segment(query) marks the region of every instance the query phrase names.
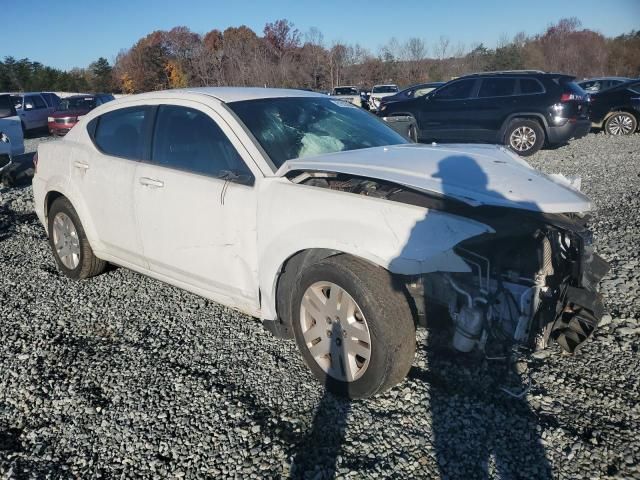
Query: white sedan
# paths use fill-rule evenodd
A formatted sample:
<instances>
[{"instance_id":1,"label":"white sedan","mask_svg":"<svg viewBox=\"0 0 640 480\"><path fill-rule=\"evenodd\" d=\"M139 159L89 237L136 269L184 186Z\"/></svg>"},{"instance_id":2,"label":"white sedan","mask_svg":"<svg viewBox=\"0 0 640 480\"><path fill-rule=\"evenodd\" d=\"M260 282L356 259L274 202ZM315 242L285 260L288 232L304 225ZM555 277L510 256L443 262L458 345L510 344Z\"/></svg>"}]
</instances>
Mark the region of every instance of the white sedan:
<instances>
[{"instance_id":1,"label":"white sedan","mask_svg":"<svg viewBox=\"0 0 640 480\"><path fill-rule=\"evenodd\" d=\"M60 272L79 280L102 273L109 261L259 317L276 336L294 337L308 366L327 388L354 398L370 397L402 381L411 366L416 346L415 331L438 305L449 320L452 348L462 352L492 352L513 344L539 350L555 339L565 350L574 351L595 328L603 311L596 285L608 266L594 252L584 213L591 202L562 177L547 177L501 147L486 145L419 145L409 143L380 120L353 105L310 92L271 89L207 88L148 93L117 100L92 110L63 140L39 145L33 187L36 213L45 227Z\"/></svg>"}]
</instances>

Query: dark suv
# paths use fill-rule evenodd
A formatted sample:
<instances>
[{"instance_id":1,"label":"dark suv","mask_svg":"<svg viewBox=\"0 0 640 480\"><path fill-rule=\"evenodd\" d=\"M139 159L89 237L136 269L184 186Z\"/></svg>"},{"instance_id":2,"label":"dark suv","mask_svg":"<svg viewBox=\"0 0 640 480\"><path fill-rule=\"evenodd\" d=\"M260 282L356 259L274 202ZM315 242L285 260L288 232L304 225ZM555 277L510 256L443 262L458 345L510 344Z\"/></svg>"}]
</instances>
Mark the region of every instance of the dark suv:
<instances>
[{"instance_id":1,"label":"dark suv","mask_svg":"<svg viewBox=\"0 0 640 480\"><path fill-rule=\"evenodd\" d=\"M574 81L572 76L534 71L504 71L468 75L449 82L423 97L387 102L378 114L398 131L417 141L440 141L485 142L505 144L518 154L525 156L533 154L544 145L556 145L565 143L572 138L580 138L589 132L591 125L589 118L587 95Z\"/></svg>"},{"instance_id":2,"label":"dark suv","mask_svg":"<svg viewBox=\"0 0 640 480\"><path fill-rule=\"evenodd\" d=\"M603 129L608 133L614 135L630 135L637 131L640 119L640 79L635 79L600 92L591 95L590 115L593 123L593 127Z\"/></svg>"}]
</instances>

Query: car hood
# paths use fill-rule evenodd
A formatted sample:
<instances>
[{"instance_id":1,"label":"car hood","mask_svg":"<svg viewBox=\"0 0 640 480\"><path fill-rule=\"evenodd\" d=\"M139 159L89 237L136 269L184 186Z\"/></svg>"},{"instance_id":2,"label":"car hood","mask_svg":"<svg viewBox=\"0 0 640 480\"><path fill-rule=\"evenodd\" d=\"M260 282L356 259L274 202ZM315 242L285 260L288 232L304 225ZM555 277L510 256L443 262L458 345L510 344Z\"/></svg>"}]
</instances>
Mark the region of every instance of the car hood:
<instances>
[{"instance_id":1,"label":"car hood","mask_svg":"<svg viewBox=\"0 0 640 480\"><path fill-rule=\"evenodd\" d=\"M460 145L439 145L403 144L394 146L378 147L334 153L286 161L276 172L276 176L283 176L292 171L318 171L342 173L388 181L422 191L443 195L463 202L472 206L497 206L549 213L585 212L591 210L591 204L588 198L572 186L569 180L560 175L550 176L538 171L503 147L491 145L470 144Z\"/></svg>"}]
</instances>

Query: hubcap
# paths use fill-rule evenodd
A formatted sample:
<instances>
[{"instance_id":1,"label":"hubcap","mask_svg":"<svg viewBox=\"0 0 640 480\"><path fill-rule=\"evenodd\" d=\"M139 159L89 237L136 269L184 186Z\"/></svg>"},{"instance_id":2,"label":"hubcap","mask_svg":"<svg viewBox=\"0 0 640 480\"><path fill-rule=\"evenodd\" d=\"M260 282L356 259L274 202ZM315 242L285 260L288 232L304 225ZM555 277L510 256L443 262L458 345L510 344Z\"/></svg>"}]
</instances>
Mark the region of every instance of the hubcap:
<instances>
[{"instance_id":1,"label":"hubcap","mask_svg":"<svg viewBox=\"0 0 640 480\"><path fill-rule=\"evenodd\" d=\"M511 133L510 138L510 144L512 148L518 151L525 151L530 149L534 146L537 137L535 131L531 128L526 126L522 126L517 128Z\"/></svg>"},{"instance_id":2,"label":"hubcap","mask_svg":"<svg viewBox=\"0 0 640 480\"><path fill-rule=\"evenodd\" d=\"M366 320L360 308L351 296L342 288L332 282L316 282L305 291L301 304L300 324L304 340L309 351L316 362L326 374L340 381L351 382L361 377L368 367L371 356L371 338Z\"/></svg>"},{"instance_id":3,"label":"hubcap","mask_svg":"<svg viewBox=\"0 0 640 480\"><path fill-rule=\"evenodd\" d=\"M609 122L609 133L613 135L626 135L632 133L633 126L633 122L631 117L627 115L619 114L613 117Z\"/></svg>"},{"instance_id":4,"label":"hubcap","mask_svg":"<svg viewBox=\"0 0 640 480\"><path fill-rule=\"evenodd\" d=\"M68 215L63 212L59 212L55 217L53 221L53 232L52 230L54 248L59 259L66 268L73 270L78 266L80 259L80 248L78 236L76 229Z\"/></svg>"}]
</instances>

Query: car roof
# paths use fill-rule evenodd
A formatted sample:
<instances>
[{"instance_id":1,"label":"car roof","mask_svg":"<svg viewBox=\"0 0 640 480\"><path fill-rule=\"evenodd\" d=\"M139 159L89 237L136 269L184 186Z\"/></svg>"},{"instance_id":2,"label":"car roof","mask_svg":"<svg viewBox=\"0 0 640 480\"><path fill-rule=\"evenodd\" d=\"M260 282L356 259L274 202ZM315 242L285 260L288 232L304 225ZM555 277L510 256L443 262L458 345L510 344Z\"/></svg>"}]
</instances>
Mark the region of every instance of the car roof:
<instances>
[{"instance_id":1,"label":"car roof","mask_svg":"<svg viewBox=\"0 0 640 480\"><path fill-rule=\"evenodd\" d=\"M198 94L210 96L216 98L224 103L228 103L240 101L273 98L300 97L325 97L324 95L314 92L292 89L249 87L201 87L197 88L190 88L175 90L168 90L174 94L186 93L189 94ZM163 92L156 92L160 94Z\"/></svg>"},{"instance_id":2,"label":"car roof","mask_svg":"<svg viewBox=\"0 0 640 480\"><path fill-rule=\"evenodd\" d=\"M621 77L612 76L608 77L597 77L585 79L580 81L579 83L582 83L590 81L607 80L613 80L628 81L633 80L632 78L628 77Z\"/></svg>"},{"instance_id":3,"label":"car roof","mask_svg":"<svg viewBox=\"0 0 640 480\"><path fill-rule=\"evenodd\" d=\"M373 88L377 87L388 86L392 86L397 87L397 84L377 84L373 86Z\"/></svg>"}]
</instances>

